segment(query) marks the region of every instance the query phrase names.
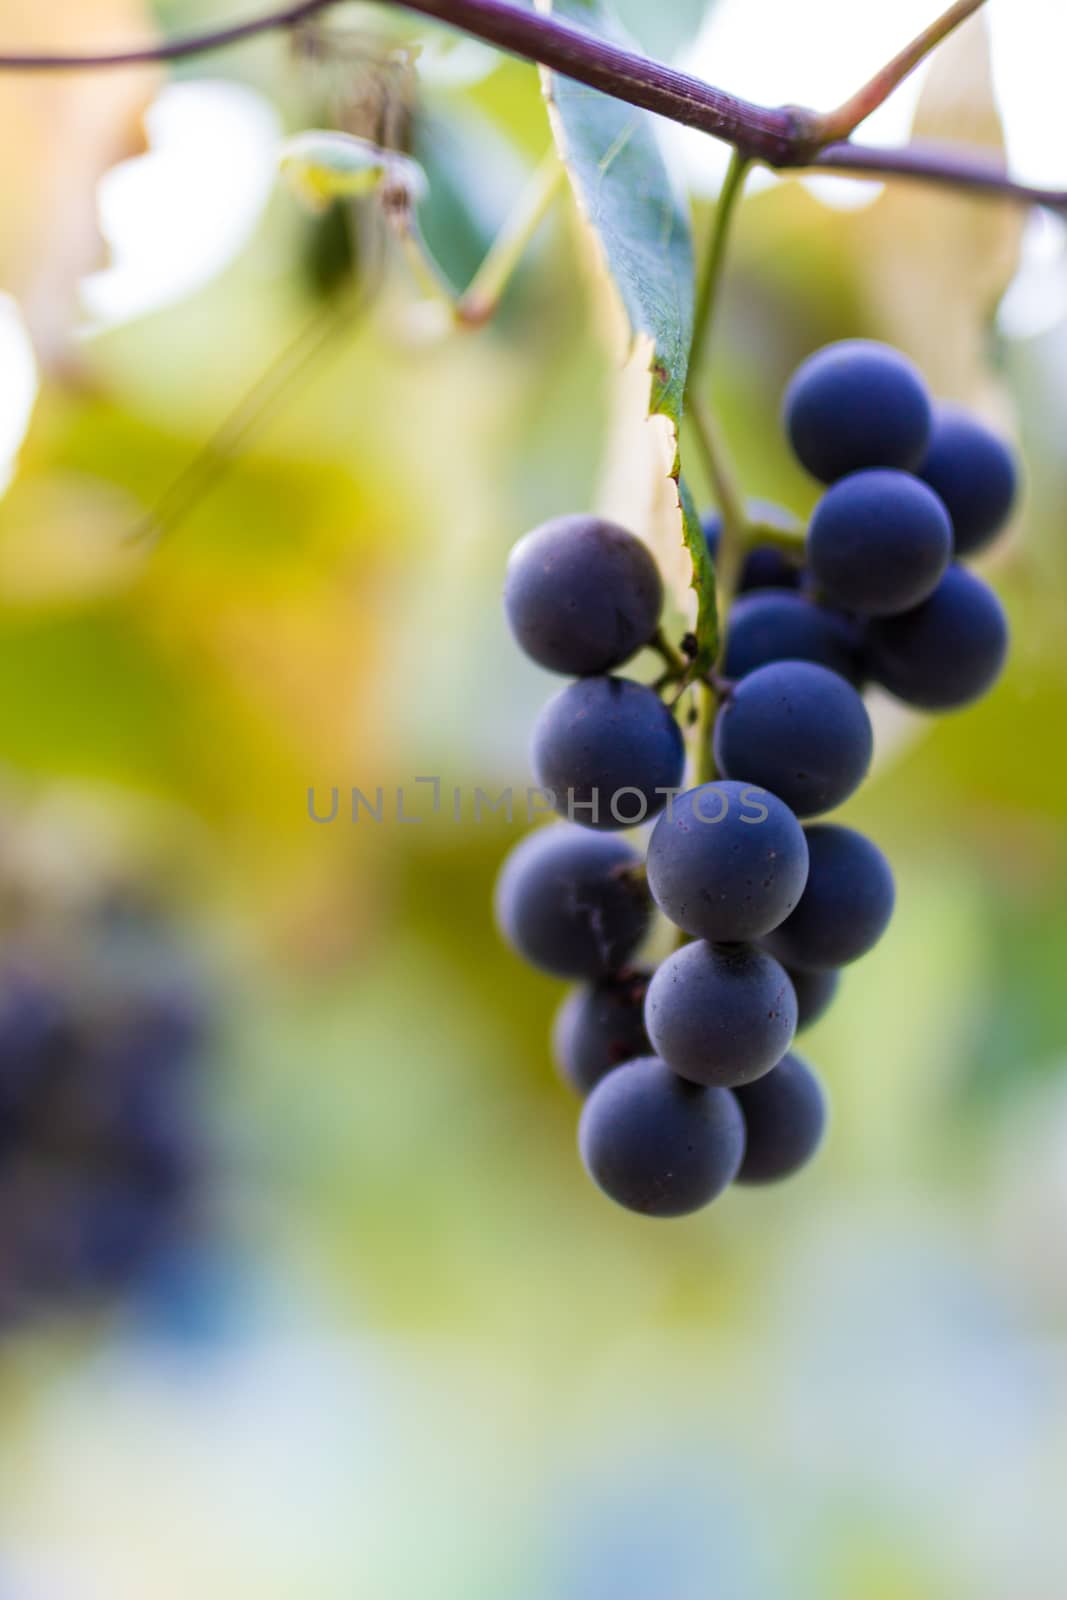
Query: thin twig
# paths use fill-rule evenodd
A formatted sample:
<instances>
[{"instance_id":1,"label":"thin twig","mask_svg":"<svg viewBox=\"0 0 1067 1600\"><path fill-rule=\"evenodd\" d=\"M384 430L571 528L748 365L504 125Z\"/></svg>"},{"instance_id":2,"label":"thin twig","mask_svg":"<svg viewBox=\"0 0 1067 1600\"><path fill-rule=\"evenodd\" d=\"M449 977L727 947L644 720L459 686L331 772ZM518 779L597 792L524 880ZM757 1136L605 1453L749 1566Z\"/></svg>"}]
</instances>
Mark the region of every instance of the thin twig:
<instances>
[{"instance_id":1,"label":"thin twig","mask_svg":"<svg viewBox=\"0 0 1067 1600\"><path fill-rule=\"evenodd\" d=\"M742 146L754 156L778 164L794 164L801 153L812 155L819 144L802 138L804 114L791 108L773 109L750 103L682 72L603 39L559 17L538 13L512 0L392 0L403 9L438 20L508 52L543 65L611 95ZM220 49L268 32L292 28L329 8L337 0L302 0L254 19L180 38L123 50L84 54L0 54L0 70L39 71L121 67L180 59Z\"/></svg>"},{"instance_id":2,"label":"thin twig","mask_svg":"<svg viewBox=\"0 0 1067 1600\"><path fill-rule=\"evenodd\" d=\"M450 320L455 316L456 293L432 253L422 231L413 209L393 214L389 219L391 229L421 297L425 302L439 306Z\"/></svg>"},{"instance_id":3,"label":"thin twig","mask_svg":"<svg viewBox=\"0 0 1067 1600\"><path fill-rule=\"evenodd\" d=\"M350 323L350 317L333 304L315 314L168 487L150 513L125 536L125 543L135 544L159 539L179 525L227 474L245 444L282 398L290 396L297 380L315 367L324 355L344 348L339 336Z\"/></svg>"},{"instance_id":4,"label":"thin twig","mask_svg":"<svg viewBox=\"0 0 1067 1600\"><path fill-rule=\"evenodd\" d=\"M0 71L56 71L116 68L175 61L229 47L264 34L293 28L335 4L338 0L300 0L295 3L247 20L173 39L152 42L119 50L84 53L0 53Z\"/></svg>"},{"instance_id":5,"label":"thin twig","mask_svg":"<svg viewBox=\"0 0 1067 1600\"><path fill-rule=\"evenodd\" d=\"M124 542L132 544L156 540L176 528L225 477L255 434L300 382L306 382L328 357L340 355L346 348L345 335L353 331L380 289L384 269L382 229L362 230L360 276L330 303L316 311L275 358L185 468L172 481L150 513L126 535Z\"/></svg>"},{"instance_id":6,"label":"thin twig","mask_svg":"<svg viewBox=\"0 0 1067 1600\"><path fill-rule=\"evenodd\" d=\"M552 146L534 171L468 287L456 302L455 319L460 326L479 328L492 318L526 250L547 214L562 185L566 170Z\"/></svg>"},{"instance_id":7,"label":"thin twig","mask_svg":"<svg viewBox=\"0 0 1067 1600\"><path fill-rule=\"evenodd\" d=\"M1067 211L1067 189L1045 189L1017 182L976 154L955 153L925 144L882 151L826 141L856 110L873 109L883 85L887 94L909 69L914 51L927 52L924 34L856 96L828 118L802 107L767 108L744 100L699 79L600 38L560 18L530 10L516 0L390 0L395 6L445 23L512 54L546 66L592 88L723 140L747 157L777 169L811 167L830 173L862 173L876 178L900 176ZM0 53L0 70L47 71L113 68L175 61L224 48L269 32L290 30L329 8L337 0L303 0L252 19L183 37L120 50L84 54ZM979 0L962 0L945 16L954 19L959 7L975 9ZM944 16L932 29L945 29Z\"/></svg>"},{"instance_id":8,"label":"thin twig","mask_svg":"<svg viewBox=\"0 0 1067 1600\"><path fill-rule=\"evenodd\" d=\"M1012 179L996 157L978 149L923 141L898 149L885 149L844 142L828 146L812 161L810 170L842 175L878 178L901 178L994 196L1060 211L1067 210L1067 191L1028 184Z\"/></svg>"},{"instance_id":9,"label":"thin twig","mask_svg":"<svg viewBox=\"0 0 1067 1600\"><path fill-rule=\"evenodd\" d=\"M865 85L835 110L819 118L819 132L823 141L829 143L847 139L861 123L886 101L894 91L943 40L984 5L986 0L957 0L938 19L927 27Z\"/></svg>"},{"instance_id":10,"label":"thin twig","mask_svg":"<svg viewBox=\"0 0 1067 1600\"><path fill-rule=\"evenodd\" d=\"M689 384L699 382L701 369L707 355L711 327L725 264L727 244L735 207L741 196L750 163L736 149L732 154L716 207L706 256L697 290L689 366Z\"/></svg>"}]
</instances>

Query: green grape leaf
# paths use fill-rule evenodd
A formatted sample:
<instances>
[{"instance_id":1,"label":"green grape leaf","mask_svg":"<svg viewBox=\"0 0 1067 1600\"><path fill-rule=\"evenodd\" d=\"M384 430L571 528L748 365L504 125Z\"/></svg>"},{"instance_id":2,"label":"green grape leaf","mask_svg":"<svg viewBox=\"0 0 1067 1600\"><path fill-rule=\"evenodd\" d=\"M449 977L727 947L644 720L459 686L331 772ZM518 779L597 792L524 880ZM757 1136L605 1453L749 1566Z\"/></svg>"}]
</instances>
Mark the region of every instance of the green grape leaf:
<instances>
[{"instance_id":1,"label":"green grape leaf","mask_svg":"<svg viewBox=\"0 0 1067 1600\"><path fill-rule=\"evenodd\" d=\"M676 485L679 477L678 437L683 408L694 315L694 257L687 205L668 172L652 115L552 72L542 74L554 138L601 262L621 308L633 357L648 372L647 416L657 420L667 436L661 458ZM698 587L697 648L702 665L714 657L714 584L695 517L688 516L680 494L674 494L670 511L674 539L690 548L694 558L694 586ZM624 31L601 0L539 0L539 5L602 36L629 43Z\"/></svg>"},{"instance_id":2,"label":"green grape leaf","mask_svg":"<svg viewBox=\"0 0 1067 1600\"><path fill-rule=\"evenodd\" d=\"M686 205L668 173L650 114L554 73L544 73L544 83L557 147L565 164L583 214L597 242L606 269L617 290L633 337L649 341L652 385L649 413L680 421L693 323L694 283L693 248ZM597 0L552 0L550 10L599 34L626 43L624 33Z\"/></svg>"}]
</instances>

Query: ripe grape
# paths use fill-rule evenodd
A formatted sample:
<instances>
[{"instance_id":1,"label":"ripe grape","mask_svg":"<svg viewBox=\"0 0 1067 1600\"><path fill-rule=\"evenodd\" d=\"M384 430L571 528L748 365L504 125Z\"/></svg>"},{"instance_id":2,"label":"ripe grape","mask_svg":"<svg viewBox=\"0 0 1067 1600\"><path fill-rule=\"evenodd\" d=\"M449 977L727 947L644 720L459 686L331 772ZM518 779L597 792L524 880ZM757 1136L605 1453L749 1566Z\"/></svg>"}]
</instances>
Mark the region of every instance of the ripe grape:
<instances>
[{"instance_id":1,"label":"ripe grape","mask_svg":"<svg viewBox=\"0 0 1067 1600\"><path fill-rule=\"evenodd\" d=\"M615 524L587 514L556 518L526 534L511 551L503 595L508 622L519 645L534 661L550 670L576 676L601 674L616 668L649 643L657 628L663 601L662 582L653 556L636 536Z\"/></svg>"},{"instance_id":2,"label":"ripe grape","mask_svg":"<svg viewBox=\"0 0 1067 1600\"><path fill-rule=\"evenodd\" d=\"M888 346L867 340L847 340L826 346L807 359L795 373L785 392L783 422L798 460L816 477L828 484L854 471L872 467L915 468L924 456L931 429L931 403L920 372L904 355Z\"/></svg>"},{"instance_id":3,"label":"ripe grape","mask_svg":"<svg viewBox=\"0 0 1067 1600\"><path fill-rule=\"evenodd\" d=\"M53 929L51 943L30 955L7 952L0 970L0 1212L5 1219L5 1248L0 1257L0 1328L139 1288L192 1221L205 1164L204 1107L196 1064L208 1032L207 1002L171 964L175 953L152 927L140 934L135 959L88 914L66 911L78 944L78 961L61 960L63 935Z\"/></svg>"},{"instance_id":4,"label":"ripe grape","mask_svg":"<svg viewBox=\"0 0 1067 1600\"><path fill-rule=\"evenodd\" d=\"M792 562L774 545L757 545L745 554L736 588L739 594L770 588L791 590L799 587L801 580L801 566ZM752 499L746 508L749 520L788 530L795 526L795 518L782 508L770 502ZM717 557L722 528L721 513L712 510L701 519L704 536L713 561Z\"/></svg>"},{"instance_id":5,"label":"ripe grape","mask_svg":"<svg viewBox=\"0 0 1067 1600\"><path fill-rule=\"evenodd\" d=\"M830 810L851 796L866 775L874 751L871 723L861 697L849 683L826 668L809 662L789 661L761 666L739 682L718 714L714 735L714 751L718 770L728 777L767 788L785 802L798 816L808 817Z\"/></svg>"},{"instance_id":6,"label":"ripe grape","mask_svg":"<svg viewBox=\"0 0 1067 1600\"><path fill-rule=\"evenodd\" d=\"M533 767L539 784L554 795L556 810L586 827L613 830L634 825L662 810L668 792L680 786L684 768L684 744L677 723L652 688L621 677L592 677L570 684L545 706L534 727L531 746Z\"/></svg>"},{"instance_id":7,"label":"ripe grape","mask_svg":"<svg viewBox=\"0 0 1067 1600\"><path fill-rule=\"evenodd\" d=\"M818 1080L806 1063L790 1052L769 1074L735 1092L746 1127L746 1149L736 1182L752 1185L770 1183L791 1176L812 1158L822 1141L827 1119L826 1099Z\"/></svg>"},{"instance_id":8,"label":"ripe grape","mask_svg":"<svg viewBox=\"0 0 1067 1600\"><path fill-rule=\"evenodd\" d=\"M67 1002L60 988L35 971L10 968L0 974L0 1145L2 1151L13 1141L25 1104L41 1082L46 1082L71 1049L72 1025Z\"/></svg>"},{"instance_id":9,"label":"ripe grape","mask_svg":"<svg viewBox=\"0 0 1067 1600\"><path fill-rule=\"evenodd\" d=\"M769 1070L784 1056L795 1033L797 1011L795 994L783 967L766 953L746 945L714 945L698 941L684 946L666 959L653 976L646 999L645 1022L653 1047L674 1072L692 1081L711 1086L730 1087L753 1080Z\"/></svg>"},{"instance_id":10,"label":"ripe grape","mask_svg":"<svg viewBox=\"0 0 1067 1600\"><path fill-rule=\"evenodd\" d=\"M870 615L889 615L912 608L933 592L952 556L953 531L947 510L932 488L906 473L889 469L869 469L848 475L828 488L814 511L808 538L808 557L813 577L829 600L845 608Z\"/></svg>"},{"instance_id":11,"label":"ripe grape","mask_svg":"<svg viewBox=\"0 0 1067 1600\"><path fill-rule=\"evenodd\" d=\"M1003 440L961 408L943 405L936 410L928 450L918 470L921 478L938 493L947 508L954 530L955 556L972 555L986 547L1007 522L1017 493L1017 471L1013 454Z\"/></svg>"},{"instance_id":12,"label":"ripe grape","mask_svg":"<svg viewBox=\"0 0 1067 1600\"><path fill-rule=\"evenodd\" d=\"M895 696L913 706L932 711L945 711L963 707L982 697L993 686L1006 661L1009 639L1008 622L998 597L986 584L959 565L952 565L930 597L911 611L870 622L866 637L866 659L871 676Z\"/></svg>"},{"instance_id":13,"label":"ripe grape","mask_svg":"<svg viewBox=\"0 0 1067 1600\"><path fill-rule=\"evenodd\" d=\"M967 704L993 684L1007 656L1008 626L998 599L952 559L984 547L1010 514L1017 487L1013 455L986 427L951 406L934 410L920 373L904 355L876 342L850 339L818 351L795 372L784 397L783 418L797 458L824 486L799 560L797 519L773 504L748 502L746 533L769 542L739 552L740 571L726 576L725 650L716 652L705 623L712 596L701 591L698 630L672 643L658 632L664 589L650 553L623 528L590 516L563 517L534 530L512 551L505 589L507 617L517 641L537 663L576 678L544 707L533 731L531 756L538 782L570 825L540 830L513 849L498 877L495 911L504 936L526 959L550 974L583 981L564 998L552 1027L559 1076L586 1101L580 1125L581 1156L597 1184L620 1204L648 1215L682 1215L706 1203L733 1179L755 1185L787 1176L811 1158L823 1136L827 1105L816 1075L790 1049L795 1033L823 1017L840 987L841 969L873 948L889 924L896 894L882 851L859 833L830 821L801 826L850 798L870 769L874 732L859 689L872 680L908 703L932 710ZM632 964L657 907L688 938L651 973ZM713 754L719 778L681 793L687 753L678 722L665 702L683 707L697 772ZM652 643L665 662L654 688L615 674L629 657ZM723 522L717 511L701 522L712 563L722 566ZM645 864L617 834L653 818ZM0 1114L10 1096L0 1071ZM709 742L704 718L718 708Z\"/></svg>"},{"instance_id":14,"label":"ripe grape","mask_svg":"<svg viewBox=\"0 0 1067 1600\"><path fill-rule=\"evenodd\" d=\"M160 1057L154 1063L127 1052L129 1047L120 1041L113 1041L108 1063L113 1072L116 1067L125 1078L113 1109L112 1135L121 1138L131 1167L144 1190L162 1199L188 1185L200 1166L200 1144L188 1101L188 1087L181 1074L167 1068Z\"/></svg>"},{"instance_id":15,"label":"ripe grape","mask_svg":"<svg viewBox=\"0 0 1067 1600\"><path fill-rule=\"evenodd\" d=\"M744 1124L736 1100L727 1090L701 1087L681 1080L656 1056L633 1060L608 1074L594 1090L583 1109L579 1131L580 1154L588 1173L605 1194L622 1206L650 1217L672 1217L688 1214L708 1204L728 1186L740 1167L744 1150Z\"/></svg>"},{"instance_id":16,"label":"ripe grape","mask_svg":"<svg viewBox=\"0 0 1067 1600\"><path fill-rule=\"evenodd\" d=\"M860 649L861 637L858 628L847 618L804 597L787 592L763 591L742 596L730 611L723 671L728 679L739 679L763 665L782 660L807 660L826 667L855 684L859 682L862 670Z\"/></svg>"},{"instance_id":17,"label":"ripe grape","mask_svg":"<svg viewBox=\"0 0 1067 1600\"><path fill-rule=\"evenodd\" d=\"M796 994L798 1011L797 1032L801 1031L812 1025L823 1016L833 1002L840 985L840 974L836 969L807 970L786 966L787 972Z\"/></svg>"},{"instance_id":18,"label":"ripe grape","mask_svg":"<svg viewBox=\"0 0 1067 1600\"><path fill-rule=\"evenodd\" d=\"M609 1071L623 1063L652 1052L644 1026L643 1009L650 974L645 971L629 971L571 990L557 1012L552 1034L553 1052L561 1077L584 1098Z\"/></svg>"},{"instance_id":19,"label":"ripe grape","mask_svg":"<svg viewBox=\"0 0 1067 1600\"><path fill-rule=\"evenodd\" d=\"M625 841L570 826L556 825L537 830L520 841L505 860L497 881L495 904L498 924L506 940L525 960L549 973L566 978L596 978L623 968L646 934L651 917L651 905L646 889L633 875L640 858Z\"/></svg>"},{"instance_id":20,"label":"ripe grape","mask_svg":"<svg viewBox=\"0 0 1067 1600\"><path fill-rule=\"evenodd\" d=\"M803 830L791 810L768 791L731 781L705 784L676 798L654 827L647 854L648 884L654 900L671 921L695 937L726 943L755 939L781 923L798 902L807 878L807 847Z\"/></svg>"},{"instance_id":21,"label":"ripe grape","mask_svg":"<svg viewBox=\"0 0 1067 1600\"><path fill-rule=\"evenodd\" d=\"M808 883L795 911L763 941L765 948L791 969L827 969L841 967L863 956L878 942L890 922L895 896L894 878L883 854L872 842L858 832L838 824L819 824L806 829L810 861Z\"/></svg>"}]
</instances>

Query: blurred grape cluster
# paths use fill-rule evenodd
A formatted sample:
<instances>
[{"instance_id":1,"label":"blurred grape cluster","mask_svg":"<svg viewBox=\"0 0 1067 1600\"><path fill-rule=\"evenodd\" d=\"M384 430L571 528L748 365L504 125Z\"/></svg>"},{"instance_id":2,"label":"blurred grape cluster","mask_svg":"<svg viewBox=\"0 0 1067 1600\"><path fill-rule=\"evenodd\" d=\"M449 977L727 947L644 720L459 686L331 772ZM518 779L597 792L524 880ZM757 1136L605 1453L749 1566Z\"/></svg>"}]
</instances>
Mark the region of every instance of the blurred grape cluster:
<instances>
[{"instance_id":1,"label":"blurred grape cluster","mask_svg":"<svg viewBox=\"0 0 1067 1600\"><path fill-rule=\"evenodd\" d=\"M38 892L22 871L14 883L0 873L0 1333L48 1315L103 1309L150 1281L205 1226L205 1178L210 1165L205 1121L204 1064L212 1008L205 987L162 914L125 885L94 885L71 902L50 886Z\"/></svg>"}]
</instances>

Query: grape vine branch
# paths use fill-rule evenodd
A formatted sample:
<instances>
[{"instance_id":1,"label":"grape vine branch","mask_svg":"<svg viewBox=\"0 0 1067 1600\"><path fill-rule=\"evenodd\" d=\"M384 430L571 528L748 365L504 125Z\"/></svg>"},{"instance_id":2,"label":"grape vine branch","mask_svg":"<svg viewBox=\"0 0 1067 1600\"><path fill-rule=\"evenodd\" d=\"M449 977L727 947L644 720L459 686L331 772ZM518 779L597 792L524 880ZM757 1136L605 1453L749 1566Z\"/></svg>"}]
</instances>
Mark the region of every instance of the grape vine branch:
<instances>
[{"instance_id":1,"label":"grape vine branch","mask_svg":"<svg viewBox=\"0 0 1067 1600\"><path fill-rule=\"evenodd\" d=\"M748 102L702 80L603 39L557 17L526 8L515 0L391 0L391 4L456 28L502 50L540 64L612 96L728 142L743 158L779 169L805 169L877 177L903 177L1067 211L1067 190L1034 186L1013 179L994 158L977 151L955 150L919 143L892 150L853 144L852 132L954 28L980 9L985 0L958 0L842 106L826 114L795 106L768 108ZM337 0L302 0L253 18L184 37L92 54L0 54L0 71L60 71L114 68L178 60L235 45L265 33L293 30L335 5Z\"/></svg>"}]
</instances>

